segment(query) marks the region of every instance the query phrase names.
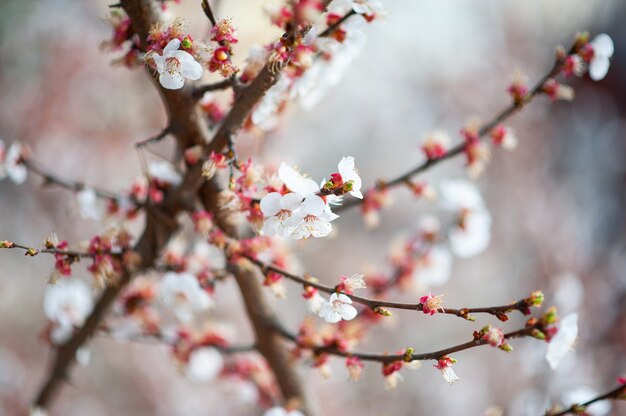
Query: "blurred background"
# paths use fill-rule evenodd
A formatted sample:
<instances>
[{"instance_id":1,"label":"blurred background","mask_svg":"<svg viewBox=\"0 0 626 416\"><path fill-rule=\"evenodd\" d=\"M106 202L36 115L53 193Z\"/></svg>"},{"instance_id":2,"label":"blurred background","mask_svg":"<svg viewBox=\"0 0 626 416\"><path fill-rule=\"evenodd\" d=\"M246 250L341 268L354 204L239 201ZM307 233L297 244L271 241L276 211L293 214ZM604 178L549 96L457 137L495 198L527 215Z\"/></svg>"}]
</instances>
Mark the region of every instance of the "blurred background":
<instances>
[{"instance_id":1,"label":"blurred background","mask_svg":"<svg viewBox=\"0 0 626 416\"><path fill-rule=\"evenodd\" d=\"M394 391L385 391L379 366L367 366L361 382L347 383L343 360L331 360L334 373L329 380L302 365L302 374L323 412L330 415L482 414L490 408L500 408L506 415L538 415L582 385L599 392L612 388L617 377L626 375L626 249L625 245L626 183L626 3L616 0L555 0L551 2L422 0L386 0L387 22L365 26L368 43L340 81L311 112L292 107L277 129L265 137L243 135L238 144L242 153L271 166L287 161L318 179L333 171L341 156L354 155L366 186L403 172L421 160L420 141L430 130L445 129L454 137L471 115L487 120L510 101L505 91L517 68L527 74L531 85L551 67L556 44L569 45L578 30L611 34L617 48L607 78L597 84L586 78L573 80L576 101L551 103L543 96L510 121L521 143L513 154L497 149L485 175L478 182L493 217L493 237L487 252L470 260L455 260L452 280L440 289L450 306L484 306L516 300L539 288L561 313L579 313L579 342L554 372L545 363L546 344L528 339L514 341L511 355L483 347L458 354L455 369L461 380L450 387L427 362L419 371L403 371L404 381ZM116 55L101 51L100 43L110 37L107 2L4 0L0 6L0 136L6 143L17 139L30 145L37 161L56 173L112 190L123 190L141 171L141 159L153 155L137 154L133 144L159 132L166 122L159 96L143 71L109 65ZM181 377L165 346L119 343L103 337L91 341L92 360L87 368L76 368L51 413L67 415L255 415L263 413L242 387L223 382L196 386ZM47 257L24 258L19 251L0 252L0 415L23 415L49 364L49 349L39 338L46 324L42 308L43 293L54 259ZM332 238L292 245L301 269L333 285L337 276L385 266L391 241L416 229L418 220L432 206L415 200L406 189L393 191L394 205L383 211L379 228L367 230L357 210L343 213ZM80 219L72 194L59 188L40 188L41 179L31 176L23 187L0 181L0 238L36 246L53 231L73 243L102 231L101 224ZM429 351L466 341L488 318L474 325L445 315L426 319L398 311L389 325L378 326L359 349L369 351L394 351L410 345L418 351ZM271 28L258 1L234 0L221 2L215 14L232 17L239 34L236 60L243 62L251 43L266 44L280 32ZM251 340L251 333L234 283L219 285L214 320L231 325L237 341ZM272 301L288 327L295 329L307 312L297 289L288 284L289 299ZM205 37L207 26L198 1L185 0L168 8L171 16L185 16L195 37ZM423 177L435 184L441 179L465 177L462 159L442 164ZM608 414L626 414L625 403L614 403ZM524 323L515 313L505 328L515 329ZM394 299L411 299L410 295L394 294ZM167 143L158 152L168 155Z\"/></svg>"}]
</instances>

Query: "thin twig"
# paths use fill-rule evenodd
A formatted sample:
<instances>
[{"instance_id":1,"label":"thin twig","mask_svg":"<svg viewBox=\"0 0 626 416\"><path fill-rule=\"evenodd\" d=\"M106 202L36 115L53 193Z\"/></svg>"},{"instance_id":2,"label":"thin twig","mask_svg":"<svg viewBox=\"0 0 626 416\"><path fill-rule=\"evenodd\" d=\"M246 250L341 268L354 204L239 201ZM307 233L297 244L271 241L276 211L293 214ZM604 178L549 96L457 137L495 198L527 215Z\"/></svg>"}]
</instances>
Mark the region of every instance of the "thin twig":
<instances>
[{"instance_id":1,"label":"thin twig","mask_svg":"<svg viewBox=\"0 0 626 416\"><path fill-rule=\"evenodd\" d=\"M423 353L414 353L409 355L401 354L390 354L368 353L341 350L335 347L319 345L309 345L298 342L298 337L275 323L275 328L281 336L297 344L299 348L310 350L317 354L324 353L342 357L356 357L364 361L368 361L386 363L397 361L411 361L438 360L445 356L465 350L488 344L488 341L484 339L474 339L470 341L447 348L431 352ZM536 325L528 327L504 334L504 339L509 339L530 336L532 332L536 329Z\"/></svg>"},{"instance_id":2,"label":"thin twig","mask_svg":"<svg viewBox=\"0 0 626 416\"><path fill-rule=\"evenodd\" d=\"M93 189L97 196L103 199L114 200L118 199L120 196L112 192L96 188L79 181L76 181L59 177L40 166L31 159L27 159L23 163L29 171L43 178L45 185L53 184L72 191L77 192L86 189Z\"/></svg>"},{"instance_id":3,"label":"thin twig","mask_svg":"<svg viewBox=\"0 0 626 416\"><path fill-rule=\"evenodd\" d=\"M193 97L200 100L205 93L214 91L221 90L233 87L237 84L238 80L234 77L231 77L215 83L202 85L195 87L193 91Z\"/></svg>"},{"instance_id":4,"label":"thin twig","mask_svg":"<svg viewBox=\"0 0 626 416\"><path fill-rule=\"evenodd\" d=\"M565 59L561 58L556 60L553 66L527 94L518 102L514 102L500 112L490 121L483 125L478 132L479 138L483 138L496 127L511 116L519 111L532 101L537 96L541 94L544 85L549 79L553 78L559 74L562 68ZM432 167L463 153L467 147L467 143L463 142L452 148L442 157L434 159L428 159L424 162L416 167L392 179L385 181L378 181L376 185L376 190L388 189L405 183L415 176L426 171ZM353 198L347 201L342 205L334 208L334 212L338 212L362 204L367 198L369 191L364 194L364 199L357 199ZM567 54L573 53L574 49L573 46Z\"/></svg>"},{"instance_id":5,"label":"thin twig","mask_svg":"<svg viewBox=\"0 0 626 416\"><path fill-rule=\"evenodd\" d=\"M512 311L516 310L523 313L532 306L528 299L526 298L509 304L498 306L456 309L452 308L439 308L438 313L457 316L466 319L470 319L472 314L484 313L500 317ZM311 281L273 265L262 262L250 256L244 256L258 266L266 273L270 271L277 273L291 280L304 286L310 286L315 288L320 291L331 294L336 292L336 288ZM352 301L363 305L373 310L380 308L385 308L416 311L423 311L423 304L419 303L403 303L372 299L362 297L351 294L346 294Z\"/></svg>"},{"instance_id":6,"label":"thin twig","mask_svg":"<svg viewBox=\"0 0 626 416\"><path fill-rule=\"evenodd\" d=\"M356 14L355 10L351 10L351 11L347 13L338 20L331 25L327 27L324 31L319 34L318 37L327 37L331 35L334 31L350 17Z\"/></svg>"},{"instance_id":7,"label":"thin twig","mask_svg":"<svg viewBox=\"0 0 626 416\"><path fill-rule=\"evenodd\" d=\"M168 135L171 131L170 127L165 127L161 132L154 136L142 141L136 143L135 145L137 148L141 148L146 146L160 141Z\"/></svg>"},{"instance_id":8,"label":"thin twig","mask_svg":"<svg viewBox=\"0 0 626 416\"><path fill-rule=\"evenodd\" d=\"M618 386L612 390L606 393L600 395L583 403L578 404L574 404L565 410L554 413L550 411L546 411L545 416L562 416L570 414L578 415L583 413L586 409L586 408L594 403L608 399L613 400L622 400L626 399L626 383Z\"/></svg>"}]
</instances>

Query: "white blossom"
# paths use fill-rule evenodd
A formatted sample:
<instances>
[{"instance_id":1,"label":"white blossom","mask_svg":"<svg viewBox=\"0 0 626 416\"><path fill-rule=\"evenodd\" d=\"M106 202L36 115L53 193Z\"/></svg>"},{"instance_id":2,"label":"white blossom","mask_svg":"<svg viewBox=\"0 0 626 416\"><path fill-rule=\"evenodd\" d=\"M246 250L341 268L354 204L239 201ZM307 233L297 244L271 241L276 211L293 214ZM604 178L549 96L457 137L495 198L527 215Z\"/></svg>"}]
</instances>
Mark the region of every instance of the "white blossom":
<instances>
[{"instance_id":1,"label":"white blossom","mask_svg":"<svg viewBox=\"0 0 626 416\"><path fill-rule=\"evenodd\" d=\"M317 292L315 292L311 297L307 299L307 305L310 312L314 314L319 314L322 309L326 303L326 300Z\"/></svg>"},{"instance_id":2,"label":"white blossom","mask_svg":"<svg viewBox=\"0 0 626 416\"><path fill-rule=\"evenodd\" d=\"M593 49L593 57L589 65L589 76L595 81L602 80L607 74L610 64L610 59L614 53L614 45L613 41L609 35L603 33L598 35L590 42Z\"/></svg>"},{"instance_id":3,"label":"white blossom","mask_svg":"<svg viewBox=\"0 0 626 416\"><path fill-rule=\"evenodd\" d=\"M431 248L423 257L413 273L413 277L419 284L427 287L444 285L450 278L452 269L453 258L449 250L444 245L438 245Z\"/></svg>"},{"instance_id":4,"label":"white blossom","mask_svg":"<svg viewBox=\"0 0 626 416\"><path fill-rule=\"evenodd\" d=\"M278 406L276 406L272 408L267 410L264 414L264 416L304 416L304 415L301 411L297 410L286 410L285 408Z\"/></svg>"},{"instance_id":5,"label":"white blossom","mask_svg":"<svg viewBox=\"0 0 626 416\"><path fill-rule=\"evenodd\" d=\"M449 180L440 184L441 204L443 208L456 213L459 217L459 223L449 231L450 246L454 254L463 258L468 258L477 255L486 249L490 242L491 236L491 216L486 207L481 194L476 185L466 180Z\"/></svg>"},{"instance_id":6,"label":"white blossom","mask_svg":"<svg viewBox=\"0 0 626 416\"><path fill-rule=\"evenodd\" d=\"M201 383L214 380L221 372L224 364L222 355L213 347L202 347L192 351L187 364L185 374L190 381L197 383Z\"/></svg>"},{"instance_id":7,"label":"white blossom","mask_svg":"<svg viewBox=\"0 0 626 416\"><path fill-rule=\"evenodd\" d=\"M295 227L288 227L284 224L293 216L295 211L299 208L305 198L300 193L290 193L283 195L277 192L273 192L264 196L260 202L260 208L265 218L262 230L263 234L269 236L278 235L286 237L292 233Z\"/></svg>"},{"instance_id":8,"label":"white blossom","mask_svg":"<svg viewBox=\"0 0 626 416\"><path fill-rule=\"evenodd\" d=\"M93 308L93 300L88 285L80 279L71 277L67 278L60 278L55 284L47 286L44 297L44 311L47 318L56 325L52 328L51 337L55 343L61 343L68 339L75 327L81 326Z\"/></svg>"},{"instance_id":9,"label":"white blossom","mask_svg":"<svg viewBox=\"0 0 626 416\"><path fill-rule=\"evenodd\" d=\"M166 161L156 161L151 163L150 163L148 171L150 177L163 183L164 183L176 186L182 182L182 178L180 174L175 169L172 164Z\"/></svg>"},{"instance_id":10,"label":"white blossom","mask_svg":"<svg viewBox=\"0 0 626 416\"><path fill-rule=\"evenodd\" d=\"M460 379L455 372L451 366L445 366L440 370L444 380L450 384L452 384L456 381L460 380Z\"/></svg>"},{"instance_id":11,"label":"white blossom","mask_svg":"<svg viewBox=\"0 0 626 416\"><path fill-rule=\"evenodd\" d=\"M278 175L280 179L290 191L300 194L303 198L309 195L319 192L320 188L318 184L313 179L306 177L290 166L284 163L282 163L279 168Z\"/></svg>"},{"instance_id":12,"label":"white blossom","mask_svg":"<svg viewBox=\"0 0 626 416\"><path fill-rule=\"evenodd\" d=\"M330 59L315 59L312 66L300 77L296 79L290 91L291 98L297 100L303 108L309 110L317 104L331 88L339 83L350 65L361 52L366 42L367 38L361 27L366 23L362 15L353 15L340 26L345 32L345 39L341 42L328 37L314 39L315 46L327 55Z\"/></svg>"},{"instance_id":13,"label":"white blossom","mask_svg":"<svg viewBox=\"0 0 626 416\"><path fill-rule=\"evenodd\" d=\"M78 206L80 214L83 218L97 220L101 219L104 212L104 208L98 199L98 196L93 188L85 188L76 193L76 199Z\"/></svg>"},{"instance_id":14,"label":"white blossom","mask_svg":"<svg viewBox=\"0 0 626 416\"><path fill-rule=\"evenodd\" d=\"M213 305L213 301L209 294L201 287L197 279L193 274L185 272L181 273L168 272L164 276L160 288L160 295L164 303L171 308L178 319L183 322L190 322L193 318L193 313L203 311L208 309Z\"/></svg>"},{"instance_id":15,"label":"white blossom","mask_svg":"<svg viewBox=\"0 0 626 416\"><path fill-rule=\"evenodd\" d=\"M251 119L252 123L265 131L271 130L276 126L277 120L276 118L279 106L285 98L285 96L291 84L291 80L287 76L282 76L265 94L252 112Z\"/></svg>"},{"instance_id":16,"label":"white blossom","mask_svg":"<svg viewBox=\"0 0 626 416\"><path fill-rule=\"evenodd\" d=\"M357 314L357 310L352 305L352 300L344 294L333 293L330 297L329 301L323 305L319 313L319 317L323 318L327 323L337 323L342 320L351 320L355 318Z\"/></svg>"},{"instance_id":17,"label":"white blossom","mask_svg":"<svg viewBox=\"0 0 626 416\"><path fill-rule=\"evenodd\" d=\"M546 359L553 370L556 369L560 362L568 352L572 350L578 335L578 317L577 313L571 313L562 320L555 336L549 342L546 355Z\"/></svg>"},{"instance_id":18,"label":"white blossom","mask_svg":"<svg viewBox=\"0 0 626 416\"><path fill-rule=\"evenodd\" d=\"M297 239L309 238L311 236L319 238L327 236L332 230L332 226L330 222L339 217L330 211L322 198L316 195L308 195L305 199L298 210L285 222L285 227L294 228L290 235L292 238Z\"/></svg>"},{"instance_id":19,"label":"white blossom","mask_svg":"<svg viewBox=\"0 0 626 416\"><path fill-rule=\"evenodd\" d=\"M348 157L343 157L338 166L338 170L344 183L352 182L352 188L349 193L353 196L362 200L363 196L361 192L362 181L356 170L355 165L355 161L354 157L350 156Z\"/></svg>"},{"instance_id":20,"label":"white blossom","mask_svg":"<svg viewBox=\"0 0 626 416\"><path fill-rule=\"evenodd\" d=\"M471 211L484 209L485 207L484 201L478 187L473 183L464 179L458 179L454 180L446 180L440 184L440 194L442 207L450 211L471 210Z\"/></svg>"},{"instance_id":21,"label":"white blossom","mask_svg":"<svg viewBox=\"0 0 626 416\"><path fill-rule=\"evenodd\" d=\"M0 180L8 176L15 184L21 184L25 182L27 177L27 168L22 162L22 158L24 151L22 144L18 142L14 142L9 146L8 150L5 150L5 146L1 139L0 142Z\"/></svg>"},{"instance_id":22,"label":"white blossom","mask_svg":"<svg viewBox=\"0 0 626 416\"><path fill-rule=\"evenodd\" d=\"M484 210L472 212L464 216L462 222L462 226L455 227L449 232L450 245L453 252L456 256L463 258L469 258L477 255L484 251L489 245L491 238L491 216L488 211Z\"/></svg>"},{"instance_id":23,"label":"white blossom","mask_svg":"<svg viewBox=\"0 0 626 416\"><path fill-rule=\"evenodd\" d=\"M162 86L167 89L181 89L184 84L184 77L193 80L197 80L202 76L203 70L202 66L186 51L178 50L181 44L180 39L173 39L165 46L162 56L155 53L151 54L150 58L154 60L159 76L159 81Z\"/></svg>"}]
</instances>

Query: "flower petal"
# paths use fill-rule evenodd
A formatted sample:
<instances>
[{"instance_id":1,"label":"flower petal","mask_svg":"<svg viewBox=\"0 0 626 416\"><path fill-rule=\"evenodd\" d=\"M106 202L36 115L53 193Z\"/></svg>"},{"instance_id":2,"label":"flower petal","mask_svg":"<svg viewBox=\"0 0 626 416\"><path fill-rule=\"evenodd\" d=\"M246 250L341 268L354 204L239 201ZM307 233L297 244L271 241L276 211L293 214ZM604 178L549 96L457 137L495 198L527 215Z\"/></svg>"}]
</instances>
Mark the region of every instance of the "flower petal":
<instances>
[{"instance_id":1,"label":"flower petal","mask_svg":"<svg viewBox=\"0 0 626 416\"><path fill-rule=\"evenodd\" d=\"M273 192L266 195L261 199L260 204L260 208L262 212L266 217L270 217L276 215L281 209L280 203L282 197L280 193L276 192Z\"/></svg>"},{"instance_id":2,"label":"flower petal","mask_svg":"<svg viewBox=\"0 0 626 416\"><path fill-rule=\"evenodd\" d=\"M168 56L172 54L177 50L179 49L181 42L178 38L174 38L166 45L163 51L163 56Z\"/></svg>"},{"instance_id":3,"label":"flower petal","mask_svg":"<svg viewBox=\"0 0 626 416\"><path fill-rule=\"evenodd\" d=\"M160 74L159 81L162 86L166 89L174 90L183 88L184 83L184 79L180 72L172 72L172 73L165 71Z\"/></svg>"},{"instance_id":4,"label":"flower petal","mask_svg":"<svg viewBox=\"0 0 626 416\"><path fill-rule=\"evenodd\" d=\"M596 56L591 62L589 66L589 74L592 80L597 81L601 80L605 77L609 70L610 62L608 58L601 56Z\"/></svg>"},{"instance_id":5,"label":"flower petal","mask_svg":"<svg viewBox=\"0 0 626 416\"><path fill-rule=\"evenodd\" d=\"M613 56L614 52L614 44L612 39L607 33L603 33L596 36L591 42L594 49L595 56L603 56L608 58Z\"/></svg>"},{"instance_id":6,"label":"flower petal","mask_svg":"<svg viewBox=\"0 0 626 416\"><path fill-rule=\"evenodd\" d=\"M187 78L192 80L196 80L200 79L203 73L203 69L201 65L193 60L189 62L182 62L181 67L181 72L183 76Z\"/></svg>"}]
</instances>

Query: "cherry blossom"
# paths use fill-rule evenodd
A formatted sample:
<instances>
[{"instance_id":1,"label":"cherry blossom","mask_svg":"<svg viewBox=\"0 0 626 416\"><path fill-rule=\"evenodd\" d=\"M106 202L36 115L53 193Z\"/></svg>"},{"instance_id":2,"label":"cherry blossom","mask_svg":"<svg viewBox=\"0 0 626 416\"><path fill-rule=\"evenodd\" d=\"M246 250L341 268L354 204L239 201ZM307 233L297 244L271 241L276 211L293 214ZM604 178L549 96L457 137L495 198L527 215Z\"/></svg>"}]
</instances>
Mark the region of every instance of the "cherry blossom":
<instances>
[{"instance_id":1,"label":"cherry blossom","mask_svg":"<svg viewBox=\"0 0 626 416\"><path fill-rule=\"evenodd\" d=\"M568 352L572 350L578 335L578 313L572 313L563 318L559 326L557 333L551 339L549 343L546 355L546 359L553 370L556 369L560 362Z\"/></svg>"},{"instance_id":2,"label":"cherry blossom","mask_svg":"<svg viewBox=\"0 0 626 416\"><path fill-rule=\"evenodd\" d=\"M285 222L285 227L294 228L290 235L293 239L305 239L312 236L317 238L327 236L332 230L332 226L330 222L339 217L332 213L322 198L316 195L308 195L305 199L296 213Z\"/></svg>"},{"instance_id":3,"label":"cherry blossom","mask_svg":"<svg viewBox=\"0 0 626 416\"><path fill-rule=\"evenodd\" d=\"M298 193L290 193L283 195L277 192L273 192L264 196L260 202L260 208L265 217L265 219L262 230L263 234L268 236L279 235L284 237L288 236L294 231L295 227L289 227L284 224L293 216L295 211L300 207L303 201L303 196Z\"/></svg>"},{"instance_id":4,"label":"cherry blossom","mask_svg":"<svg viewBox=\"0 0 626 416\"><path fill-rule=\"evenodd\" d=\"M440 358L437 363L434 367L440 370L443 377L445 381L451 384L460 379L456 374L452 368L452 364L456 363L456 360L448 357Z\"/></svg>"},{"instance_id":5,"label":"cherry blossom","mask_svg":"<svg viewBox=\"0 0 626 416\"><path fill-rule=\"evenodd\" d=\"M491 239L491 215L485 210L480 210L464 216L459 227L452 229L449 234L450 244L452 250L456 256L463 258L469 258L479 254L487 248Z\"/></svg>"},{"instance_id":6,"label":"cherry blossom","mask_svg":"<svg viewBox=\"0 0 626 416\"><path fill-rule=\"evenodd\" d=\"M366 284L364 279L364 275L360 274L355 274L349 277L343 276L340 278L342 282L338 286L337 290L341 291L347 294L352 294L354 290L359 289L366 288Z\"/></svg>"},{"instance_id":7,"label":"cherry blossom","mask_svg":"<svg viewBox=\"0 0 626 416\"><path fill-rule=\"evenodd\" d=\"M477 255L486 249L491 239L491 216L485 206L484 201L476 185L466 180L449 180L442 183L440 187L441 201L443 208L457 213L460 217L457 226L452 228L449 233L450 246L454 254L463 258L468 258Z\"/></svg>"},{"instance_id":8,"label":"cherry blossom","mask_svg":"<svg viewBox=\"0 0 626 416\"><path fill-rule=\"evenodd\" d=\"M343 157L338 165L338 169L344 188L348 190L351 195L356 198L362 199L363 197L362 192L361 194L362 181L355 167L355 162L354 157L350 156L351 157Z\"/></svg>"},{"instance_id":9,"label":"cherry blossom","mask_svg":"<svg viewBox=\"0 0 626 416\"><path fill-rule=\"evenodd\" d=\"M444 285L450 279L452 268L453 259L449 250L444 245L437 245L430 249L425 255L421 257L417 267L414 269L413 278L421 285L427 287Z\"/></svg>"},{"instance_id":10,"label":"cherry blossom","mask_svg":"<svg viewBox=\"0 0 626 416\"><path fill-rule=\"evenodd\" d=\"M431 316L438 312L441 307L443 303L443 297L446 295L437 295L437 296L430 294L420 297L419 301L422 306L423 313L431 315Z\"/></svg>"},{"instance_id":11,"label":"cherry blossom","mask_svg":"<svg viewBox=\"0 0 626 416\"><path fill-rule=\"evenodd\" d=\"M104 208L98 199L98 196L93 188L85 188L76 193L76 199L78 206L80 214L83 218L97 220L101 219L104 212Z\"/></svg>"},{"instance_id":12,"label":"cherry blossom","mask_svg":"<svg viewBox=\"0 0 626 416\"><path fill-rule=\"evenodd\" d=\"M422 149L426 156L430 159L437 159L443 157L447 152L449 148L450 142L450 138L448 134L444 131L434 131L426 136L424 140L422 145Z\"/></svg>"},{"instance_id":13,"label":"cherry blossom","mask_svg":"<svg viewBox=\"0 0 626 416\"><path fill-rule=\"evenodd\" d=\"M595 81L602 80L607 74L610 64L610 59L614 53L614 46L613 41L609 35L603 33L596 36L590 43L590 44L593 49L593 54L590 62L589 63L589 76Z\"/></svg>"},{"instance_id":14,"label":"cherry blossom","mask_svg":"<svg viewBox=\"0 0 626 416\"><path fill-rule=\"evenodd\" d=\"M186 377L191 381L197 383L202 383L214 380L219 375L222 370L224 365L222 355L213 347L202 347L193 350L189 357L185 372Z\"/></svg>"},{"instance_id":15,"label":"cherry blossom","mask_svg":"<svg viewBox=\"0 0 626 416\"><path fill-rule=\"evenodd\" d=\"M301 411L297 410L288 410L282 407L278 406L277 406L267 410L264 414L264 416L304 416L304 415Z\"/></svg>"},{"instance_id":16,"label":"cherry blossom","mask_svg":"<svg viewBox=\"0 0 626 416\"><path fill-rule=\"evenodd\" d=\"M93 301L90 289L85 282L77 278L61 278L53 285L49 285L46 289L44 297L44 311L47 317L54 325L51 332L51 339L57 344L65 341L71 334L74 328L82 325L93 308Z\"/></svg>"},{"instance_id":17,"label":"cherry blossom","mask_svg":"<svg viewBox=\"0 0 626 416\"><path fill-rule=\"evenodd\" d=\"M181 273L168 272L164 276L160 288L160 295L166 305L172 309L178 319L183 322L190 322L193 318L193 313L209 309L213 304L213 300L209 295L200 285L197 278L193 274L185 272Z\"/></svg>"},{"instance_id":18,"label":"cherry blossom","mask_svg":"<svg viewBox=\"0 0 626 416\"><path fill-rule=\"evenodd\" d=\"M187 52L180 50L181 42L179 39L171 39L163 50L163 55L159 55L155 51L148 56L155 62L159 77L159 81L162 86L167 89L181 89L184 84L184 77L193 80L197 80L202 76L203 70L201 65L195 61L192 55Z\"/></svg>"},{"instance_id":19,"label":"cherry blossom","mask_svg":"<svg viewBox=\"0 0 626 416\"><path fill-rule=\"evenodd\" d=\"M25 182L27 177L27 169L23 162L24 153L27 151L22 144L18 142L13 142L6 151L4 142L0 139L0 180L8 176L15 184L21 184Z\"/></svg>"},{"instance_id":20,"label":"cherry blossom","mask_svg":"<svg viewBox=\"0 0 626 416\"><path fill-rule=\"evenodd\" d=\"M357 314L357 310L352 305L352 300L344 294L333 293L330 297L329 301L325 303L319 313L319 317L323 318L327 323L337 323L342 320L351 320L355 318Z\"/></svg>"},{"instance_id":21,"label":"cherry blossom","mask_svg":"<svg viewBox=\"0 0 626 416\"><path fill-rule=\"evenodd\" d=\"M309 195L319 192L320 188L317 182L303 175L292 167L284 163L282 163L279 168L278 175L280 179L290 191L300 194L303 198Z\"/></svg>"}]
</instances>

